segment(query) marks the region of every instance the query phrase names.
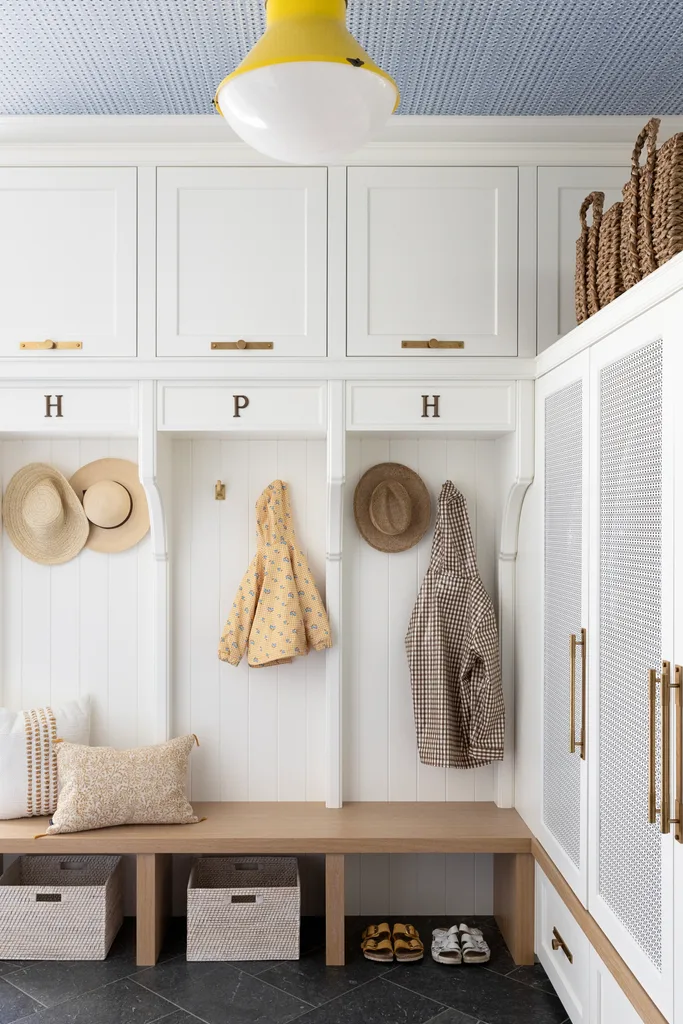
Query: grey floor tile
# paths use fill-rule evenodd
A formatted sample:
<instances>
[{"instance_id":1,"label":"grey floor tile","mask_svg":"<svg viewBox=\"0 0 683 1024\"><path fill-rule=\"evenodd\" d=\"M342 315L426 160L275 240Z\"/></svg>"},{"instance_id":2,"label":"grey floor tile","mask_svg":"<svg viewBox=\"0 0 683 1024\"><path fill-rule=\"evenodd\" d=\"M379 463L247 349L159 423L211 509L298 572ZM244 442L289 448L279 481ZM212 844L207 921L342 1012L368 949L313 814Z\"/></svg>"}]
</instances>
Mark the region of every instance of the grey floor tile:
<instances>
[{"instance_id":1,"label":"grey floor tile","mask_svg":"<svg viewBox=\"0 0 683 1024\"><path fill-rule=\"evenodd\" d=\"M0 1024L10 1024L35 1013L35 1011L42 1009L41 1004L32 999L20 990L11 985L6 979L0 979Z\"/></svg>"},{"instance_id":2,"label":"grey floor tile","mask_svg":"<svg viewBox=\"0 0 683 1024\"><path fill-rule=\"evenodd\" d=\"M10 961L0 961L0 977L6 976L7 974L12 973L17 970L21 968L22 964L20 962Z\"/></svg>"},{"instance_id":3,"label":"grey floor tile","mask_svg":"<svg viewBox=\"0 0 683 1024\"><path fill-rule=\"evenodd\" d=\"M139 987L129 980L117 982L53 1007L42 1009L25 1019L32 1024L133 1024L151 1024L174 1011L174 1007L156 995Z\"/></svg>"},{"instance_id":4,"label":"grey floor tile","mask_svg":"<svg viewBox=\"0 0 683 1024\"><path fill-rule=\"evenodd\" d=\"M224 963L188 963L182 959L176 959L135 975L136 982L166 998L176 1005L212 1024L280 1024L293 1020L310 1008L309 1004L269 985L255 977Z\"/></svg>"},{"instance_id":5,"label":"grey floor tile","mask_svg":"<svg viewBox=\"0 0 683 1024\"><path fill-rule=\"evenodd\" d=\"M317 1007L332 999L354 990L390 970L393 964L385 965L368 961L361 955L352 953L344 967L327 967L325 961L325 952L323 950L290 963L281 963L260 975L263 980Z\"/></svg>"},{"instance_id":6,"label":"grey floor tile","mask_svg":"<svg viewBox=\"0 0 683 1024\"><path fill-rule=\"evenodd\" d=\"M477 965L444 966L428 959L410 969L401 966L387 975L390 981L412 991L427 995L445 1005L491 1024L518 1024L529 1021L535 1024L560 1024L566 1019L566 1013L559 999L554 995L511 980L507 977Z\"/></svg>"},{"instance_id":7,"label":"grey floor tile","mask_svg":"<svg viewBox=\"0 0 683 1024\"><path fill-rule=\"evenodd\" d=\"M196 1024L201 1019L183 1010L176 1010L170 1014L159 1019L155 1024Z\"/></svg>"},{"instance_id":8,"label":"grey floor tile","mask_svg":"<svg viewBox=\"0 0 683 1024\"><path fill-rule=\"evenodd\" d=\"M331 1001L305 1014L300 1020L300 1024L427 1024L442 1008L433 1000L399 988L379 978L345 995Z\"/></svg>"},{"instance_id":9,"label":"grey floor tile","mask_svg":"<svg viewBox=\"0 0 683 1024\"><path fill-rule=\"evenodd\" d=\"M36 961L29 967L16 971L7 977L10 983L45 1006L53 1006L132 975L135 968L134 962L127 957L120 956L101 961L72 961L68 962L48 961Z\"/></svg>"},{"instance_id":10,"label":"grey floor tile","mask_svg":"<svg viewBox=\"0 0 683 1024\"><path fill-rule=\"evenodd\" d=\"M554 988L541 964L538 963L532 966L517 967L507 976L511 979L541 990L554 994Z\"/></svg>"},{"instance_id":11,"label":"grey floor tile","mask_svg":"<svg viewBox=\"0 0 683 1024\"><path fill-rule=\"evenodd\" d=\"M446 1009L427 1024L484 1024L484 1022L478 1022L476 1018L453 1009Z\"/></svg>"}]
</instances>

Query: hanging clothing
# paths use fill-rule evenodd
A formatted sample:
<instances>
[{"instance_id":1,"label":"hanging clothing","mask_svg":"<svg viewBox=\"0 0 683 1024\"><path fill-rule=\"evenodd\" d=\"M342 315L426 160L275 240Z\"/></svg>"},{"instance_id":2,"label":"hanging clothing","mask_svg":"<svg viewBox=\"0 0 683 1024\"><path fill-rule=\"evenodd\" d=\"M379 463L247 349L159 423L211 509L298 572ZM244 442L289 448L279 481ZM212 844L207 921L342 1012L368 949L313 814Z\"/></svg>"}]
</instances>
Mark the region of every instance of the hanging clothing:
<instances>
[{"instance_id":1,"label":"hanging clothing","mask_svg":"<svg viewBox=\"0 0 683 1024\"><path fill-rule=\"evenodd\" d=\"M406 639L419 753L422 762L429 765L470 768L504 758L504 712L497 626L492 603L479 577L465 499L450 480L443 485L439 499L430 563L413 610Z\"/></svg>"},{"instance_id":2,"label":"hanging clothing","mask_svg":"<svg viewBox=\"0 0 683 1024\"><path fill-rule=\"evenodd\" d=\"M287 485L280 480L275 480L263 491L256 504L257 534L257 551L239 587L219 643L219 658L236 666L247 651L249 666L257 667L290 663L295 657L307 655L309 649L322 650L332 646L328 617L305 556L298 546L294 532Z\"/></svg>"}]
</instances>

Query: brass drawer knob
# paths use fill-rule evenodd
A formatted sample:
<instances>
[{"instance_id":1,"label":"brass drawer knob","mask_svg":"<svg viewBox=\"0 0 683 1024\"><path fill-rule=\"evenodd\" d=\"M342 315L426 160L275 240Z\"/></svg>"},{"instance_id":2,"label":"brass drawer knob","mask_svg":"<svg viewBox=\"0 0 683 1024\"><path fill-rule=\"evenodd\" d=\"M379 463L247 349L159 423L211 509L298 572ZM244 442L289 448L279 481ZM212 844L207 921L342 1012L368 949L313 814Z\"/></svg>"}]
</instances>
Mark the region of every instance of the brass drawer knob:
<instances>
[{"instance_id":1,"label":"brass drawer knob","mask_svg":"<svg viewBox=\"0 0 683 1024\"><path fill-rule=\"evenodd\" d=\"M562 950L569 962L573 964L573 955L564 941L556 928L553 928L552 949L555 951Z\"/></svg>"}]
</instances>

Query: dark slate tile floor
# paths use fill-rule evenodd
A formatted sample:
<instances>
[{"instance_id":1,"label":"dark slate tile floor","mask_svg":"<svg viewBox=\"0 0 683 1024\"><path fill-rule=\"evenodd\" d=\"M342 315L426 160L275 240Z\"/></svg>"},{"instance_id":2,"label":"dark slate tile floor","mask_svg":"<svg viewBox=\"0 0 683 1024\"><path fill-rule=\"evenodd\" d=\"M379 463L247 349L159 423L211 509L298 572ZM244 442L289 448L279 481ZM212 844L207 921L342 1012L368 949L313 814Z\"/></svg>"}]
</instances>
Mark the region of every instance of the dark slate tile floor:
<instances>
[{"instance_id":1,"label":"dark slate tile floor","mask_svg":"<svg viewBox=\"0 0 683 1024\"><path fill-rule=\"evenodd\" d=\"M442 918L412 918L426 945L426 959L416 964L376 964L365 960L359 950L360 934L367 920L347 919L347 967L327 968L324 961L324 920L309 917L302 921L302 958L295 962L186 963L184 921L176 919L170 928L159 964L152 968L136 968L134 921L127 919L105 962L0 962L0 1024L212 1024L362 1024L566 1024L568 1017L541 966L516 968L492 918L467 919L482 928L493 953L489 964L451 967L434 963L428 953L432 928L454 923Z\"/></svg>"}]
</instances>

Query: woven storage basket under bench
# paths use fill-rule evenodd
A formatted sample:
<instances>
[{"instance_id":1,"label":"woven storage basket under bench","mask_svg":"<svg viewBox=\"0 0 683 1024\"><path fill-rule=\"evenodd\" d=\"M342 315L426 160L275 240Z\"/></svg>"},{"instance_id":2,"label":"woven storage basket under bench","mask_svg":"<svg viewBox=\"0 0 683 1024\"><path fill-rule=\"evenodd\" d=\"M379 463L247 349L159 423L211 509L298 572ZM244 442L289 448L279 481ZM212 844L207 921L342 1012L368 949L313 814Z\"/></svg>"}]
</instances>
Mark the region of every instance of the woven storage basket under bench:
<instances>
[{"instance_id":1,"label":"woven storage basket under bench","mask_svg":"<svg viewBox=\"0 0 683 1024\"><path fill-rule=\"evenodd\" d=\"M300 886L297 859L288 857L210 857L199 859L192 868L188 888L187 919L187 959L193 961L252 960L282 960L299 958L300 925Z\"/></svg>"},{"instance_id":2,"label":"woven storage basket under bench","mask_svg":"<svg viewBox=\"0 0 683 1024\"><path fill-rule=\"evenodd\" d=\"M123 899L122 858L118 856L50 856L30 855L18 857L0 878L0 960L104 960L123 921Z\"/></svg>"}]
</instances>

